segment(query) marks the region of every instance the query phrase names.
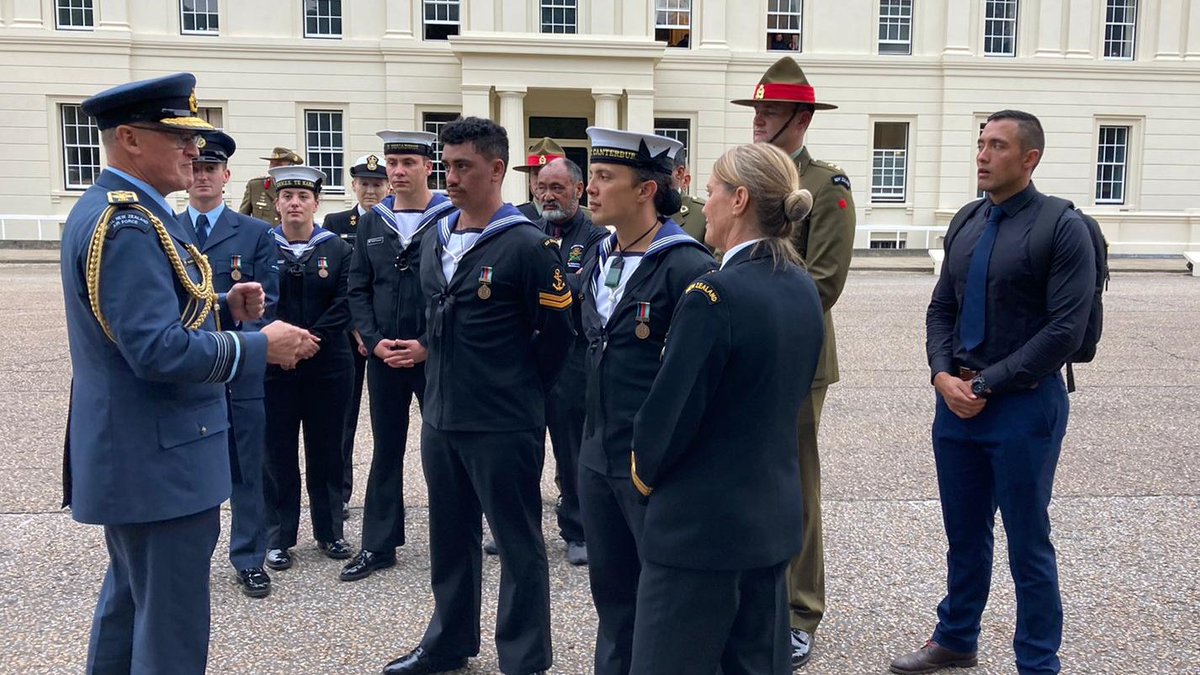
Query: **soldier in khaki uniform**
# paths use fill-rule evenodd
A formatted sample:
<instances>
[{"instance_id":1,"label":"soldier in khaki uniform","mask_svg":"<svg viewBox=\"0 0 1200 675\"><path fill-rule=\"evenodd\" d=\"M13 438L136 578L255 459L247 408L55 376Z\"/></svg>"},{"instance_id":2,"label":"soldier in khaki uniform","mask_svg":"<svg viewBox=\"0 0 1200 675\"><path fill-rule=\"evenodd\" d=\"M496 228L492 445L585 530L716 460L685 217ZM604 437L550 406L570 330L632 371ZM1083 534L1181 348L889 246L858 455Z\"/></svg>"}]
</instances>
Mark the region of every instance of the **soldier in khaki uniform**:
<instances>
[{"instance_id":1,"label":"soldier in khaki uniform","mask_svg":"<svg viewBox=\"0 0 1200 675\"><path fill-rule=\"evenodd\" d=\"M801 409L799 419L801 482L804 500L804 547L788 568L788 578L794 669L803 666L811 656L813 636L825 610L824 567L820 498L820 467L816 437L827 387L839 379L834 328L830 311L843 290L851 259L855 229L855 212L850 182L844 172L835 165L811 158L803 140L816 110L836 109L834 105L818 102L814 90L793 57L784 57L771 66L756 86L752 98L736 100L731 103L754 107L753 141L772 143L790 155L799 169L801 187L810 191L815 200L810 214L796 231L794 242L817 285L824 313L825 340L810 396Z\"/></svg>"},{"instance_id":2,"label":"soldier in khaki uniform","mask_svg":"<svg viewBox=\"0 0 1200 675\"><path fill-rule=\"evenodd\" d=\"M678 212L670 216L688 234L703 244L706 228L706 220L702 211L706 201L690 195L687 190L691 177L689 172L687 148L678 151L674 159L675 167L672 177L674 186L681 194L681 206Z\"/></svg>"},{"instance_id":3,"label":"soldier in khaki uniform","mask_svg":"<svg viewBox=\"0 0 1200 675\"><path fill-rule=\"evenodd\" d=\"M536 222L541 216L541 207L536 188L537 181L541 168L553 160L566 157L565 152L559 144L549 137L544 137L528 146L526 164L514 166L513 169L527 174L529 191L533 196L533 201L517 205L517 209L530 220Z\"/></svg>"},{"instance_id":4,"label":"soldier in khaki uniform","mask_svg":"<svg viewBox=\"0 0 1200 675\"><path fill-rule=\"evenodd\" d=\"M238 211L243 214L252 216L276 226L280 225L281 221L275 207L276 193L273 187L269 176L261 176L252 179L247 183L242 201ZM275 147L270 155L259 158L269 162L268 169L284 166L300 165L304 163L303 158L292 150L284 147Z\"/></svg>"}]
</instances>

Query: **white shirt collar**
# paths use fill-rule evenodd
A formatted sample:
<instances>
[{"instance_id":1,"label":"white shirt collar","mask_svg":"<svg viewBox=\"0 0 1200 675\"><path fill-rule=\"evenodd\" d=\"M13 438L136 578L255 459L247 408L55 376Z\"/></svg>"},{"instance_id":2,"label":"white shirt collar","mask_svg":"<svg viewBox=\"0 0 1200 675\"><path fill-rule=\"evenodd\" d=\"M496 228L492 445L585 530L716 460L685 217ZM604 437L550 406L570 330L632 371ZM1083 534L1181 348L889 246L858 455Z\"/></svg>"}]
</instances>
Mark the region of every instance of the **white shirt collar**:
<instances>
[{"instance_id":1,"label":"white shirt collar","mask_svg":"<svg viewBox=\"0 0 1200 675\"><path fill-rule=\"evenodd\" d=\"M740 251L763 240L763 238L756 238L740 243L724 253L722 258L721 269Z\"/></svg>"}]
</instances>

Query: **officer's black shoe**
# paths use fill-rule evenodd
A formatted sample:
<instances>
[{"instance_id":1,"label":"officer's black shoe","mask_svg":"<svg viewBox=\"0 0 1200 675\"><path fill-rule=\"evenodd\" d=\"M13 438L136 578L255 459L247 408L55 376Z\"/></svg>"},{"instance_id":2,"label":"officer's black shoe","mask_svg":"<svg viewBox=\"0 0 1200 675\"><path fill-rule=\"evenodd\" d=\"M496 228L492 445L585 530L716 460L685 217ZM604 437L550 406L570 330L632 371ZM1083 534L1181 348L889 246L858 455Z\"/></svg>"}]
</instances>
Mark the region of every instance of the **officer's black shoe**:
<instances>
[{"instance_id":1,"label":"officer's black shoe","mask_svg":"<svg viewBox=\"0 0 1200 675\"><path fill-rule=\"evenodd\" d=\"M382 675L424 675L461 669L467 666L467 658L461 658L439 657L426 652L422 647L418 647L406 655L389 662L382 671Z\"/></svg>"},{"instance_id":2,"label":"officer's black shoe","mask_svg":"<svg viewBox=\"0 0 1200 675\"><path fill-rule=\"evenodd\" d=\"M317 541L317 548L328 557L337 560L351 558L353 551L351 544L343 538L332 542L325 542Z\"/></svg>"},{"instance_id":3,"label":"officer's black shoe","mask_svg":"<svg viewBox=\"0 0 1200 675\"><path fill-rule=\"evenodd\" d=\"M242 569L238 571L238 582L244 595L254 598L266 597L270 593L271 587L271 581L269 577L261 567Z\"/></svg>"},{"instance_id":4,"label":"officer's black shoe","mask_svg":"<svg viewBox=\"0 0 1200 675\"><path fill-rule=\"evenodd\" d=\"M341 581L354 581L366 578L374 571L389 568L395 565L396 561L394 550L389 554L377 553L362 549L351 561L344 566L339 576Z\"/></svg>"},{"instance_id":5,"label":"officer's black shoe","mask_svg":"<svg viewBox=\"0 0 1200 675\"><path fill-rule=\"evenodd\" d=\"M578 566L588 565L588 555L586 543L581 541L568 541L566 555L567 560L571 565Z\"/></svg>"},{"instance_id":6,"label":"officer's black shoe","mask_svg":"<svg viewBox=\"0 0 1200 675\"><path fill-rule=\"evenodd\" d=\"M484 543L483 548L484 552L489 555L498 555L498 548L496 544L494 539L490 539Z\"/></svg>"},{"instance_id":7,"label":"officer's black shoe","mask_svg":"<svg viewBox=\"0 0 1200 675\"><path fill-rule=\"evenodd\" d=\"M812 654L813 636L807 632L796 628L791 628L791 666L793 670L797 669L805 665L811 658Z\"/></svg>"},{"instance_id":8,"label":"officer's black shoe","mask_svg":"<svg viewBox=\"0 0 1200 675\"><path fill-rule=\"evenodd\" d=\"M266 566L274 570L286 570L292 566L293 562L290 550L286 549L271 549L267 551L265 561Z\"/></svg>"}]
</instances>

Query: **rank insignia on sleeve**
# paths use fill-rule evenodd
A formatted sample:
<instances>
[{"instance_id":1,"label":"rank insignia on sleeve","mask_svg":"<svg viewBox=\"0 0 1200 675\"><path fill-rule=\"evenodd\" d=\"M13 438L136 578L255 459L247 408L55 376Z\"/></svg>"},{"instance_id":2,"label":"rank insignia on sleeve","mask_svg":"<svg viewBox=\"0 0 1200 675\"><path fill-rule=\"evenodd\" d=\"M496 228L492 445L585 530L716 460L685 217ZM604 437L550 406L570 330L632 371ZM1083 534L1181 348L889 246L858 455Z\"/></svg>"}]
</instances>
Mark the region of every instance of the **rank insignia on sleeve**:
<instances>
[{"instance_id":1,"label":"rank insignia on sleeve","mask_svg":"<svg viewBox=\"0 0 1200 675\"><path fill-rule=\"evenodd\" d=\"M561 269L555 268L553 275L553 279L552 286L553 290L560 292L566 288L566 284Z\"/></svg>"},{"instance_id":2,"label":"rank insignia on sleeve","mask_svg":"<svg viewBox=\"0 0 1200 675\"><path fill-rule=\"evenodd\" d=\"M107 200L109 204L113 205L134 204L138 203L138 197L136 193L132 191L109 191L107 194Z\"/></svg>"},{"instance_id":3,"label":"rank insignia on sleeve","mask_svg":"<svg viewBox=\"0 0 1200 675\"><path fill-rule=\"evenodd\" d=\"M544 292L539 292L539 304L544 307L557 310L564 310L570 307L573 301L573 295L569 290L560 294L556 294Z\"/></svg>"},{"instance_id":4,"label":"rank insignia on sleeve","mask_svg":"<svg viewBox=\"0 0 1200 675\"><path fill-rule=\"evenodd\" d=\"M838 175L832 176L832 184L837 185L849 190L851 189L851 184L848 178L844 175Z\"/></svg>"},{"instance_id":5,"label":"rank insignia on sleeve","mask_svg":"<svg viewBox=\"0 0 1200 675\"><path fill-rule=\"evenodd\" d=\"M706 296L711 304L715 304L719 302L719 296L715 290L708 284L702 281L695 281L685 289L685 294L693 292L698 292Z\"/></svg>"}]
</instances>

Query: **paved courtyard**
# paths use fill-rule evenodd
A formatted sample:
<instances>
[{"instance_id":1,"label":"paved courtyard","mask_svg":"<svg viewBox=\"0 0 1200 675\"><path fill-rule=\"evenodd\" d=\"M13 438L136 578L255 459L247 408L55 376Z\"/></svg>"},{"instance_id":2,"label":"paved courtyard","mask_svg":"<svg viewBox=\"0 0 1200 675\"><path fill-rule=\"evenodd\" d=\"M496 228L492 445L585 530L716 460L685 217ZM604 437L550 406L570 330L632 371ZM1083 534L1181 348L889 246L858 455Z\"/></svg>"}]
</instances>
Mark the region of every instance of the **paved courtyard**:
<instances>
[{"instance_id":1,"label":"paved courtyard","mask_svg":"<svg viewBox=\"0 0 1200 675\"><path fill-rule=\"evenodd\" d=\"M1106 327L1097 362L1081 367L1052 507L1066 621L1062 658L1067 673L1200 673L1200 340L1200 281L1180 274L1115 274L1106 298ZM829 606L807 674L885 673L890 657L918 646L929 634L944 585L944 547L929 436L933 395L924 361L924 311L934 280L926 272L853 271L836 315L843 380L830 393L821 430ZM76 524L60 508L60 465L69 376L60 286L55 265L3 264L0 268L0 581L0 673L73 673L82 671L92 611L106 561L101 528ZM375 673L388 660L417 644L431 610L426 496L413 425L406 468L409 539L396 567L354 584L337 581L340 563L318 555L303 519L297 565L272 575L275 589L267 600L245 599L234 584L223 537L213 564L212 673ZM550 559L555 673L589 673L595 619L587 588L587 569L568 566L553 521L552 460L549 456L542 488ZM1011 674L1014 601L1001 534L991 601L984 620L979 667L964 673ZM492 634L499 566L495 558L485 561L483 648L464 673L498 673ZM355 459L356 494L346 536L357 544L371 441L364 404Z\"/></svg>"}]
</instances>

